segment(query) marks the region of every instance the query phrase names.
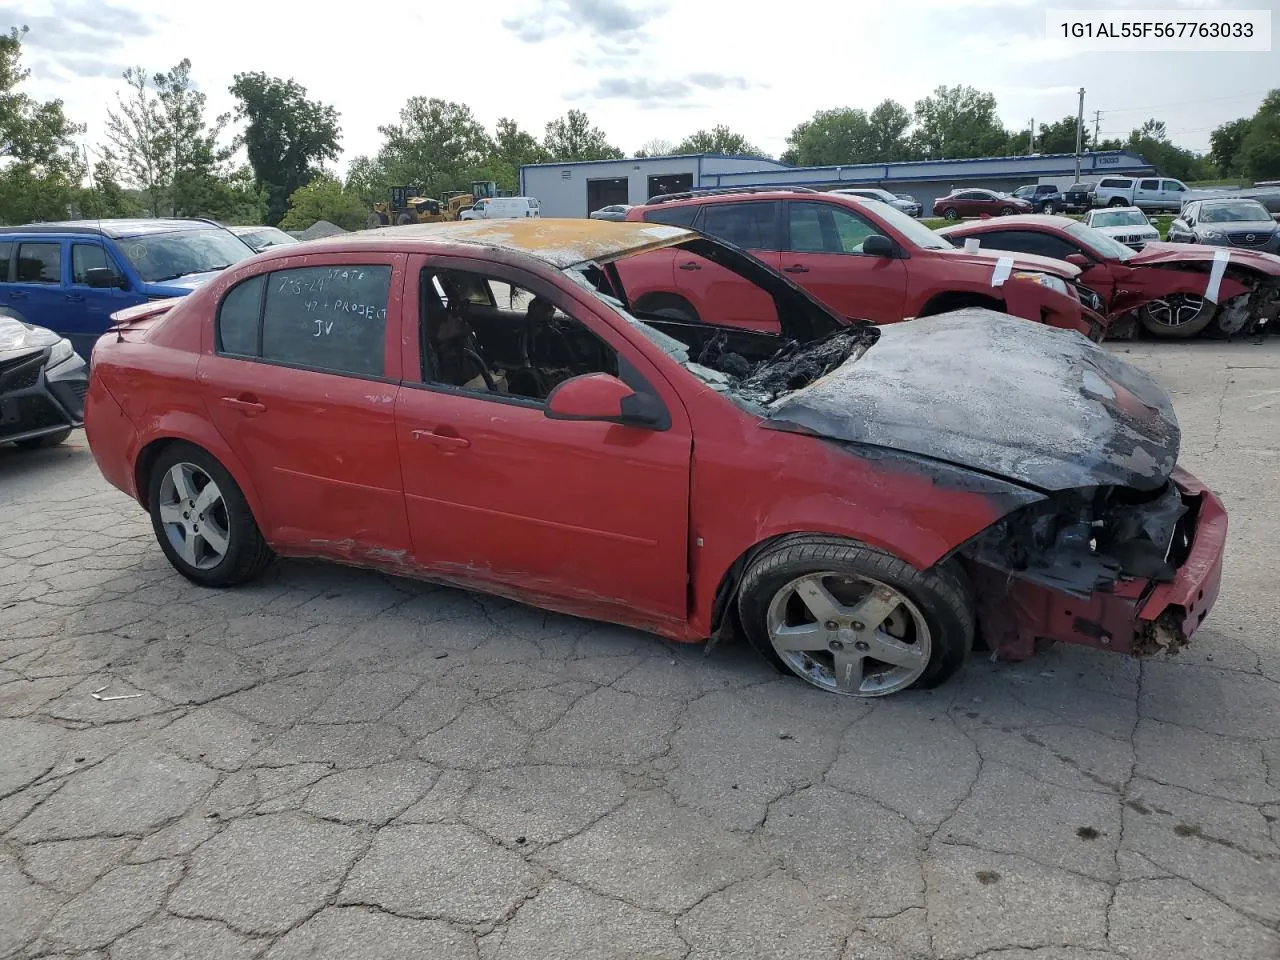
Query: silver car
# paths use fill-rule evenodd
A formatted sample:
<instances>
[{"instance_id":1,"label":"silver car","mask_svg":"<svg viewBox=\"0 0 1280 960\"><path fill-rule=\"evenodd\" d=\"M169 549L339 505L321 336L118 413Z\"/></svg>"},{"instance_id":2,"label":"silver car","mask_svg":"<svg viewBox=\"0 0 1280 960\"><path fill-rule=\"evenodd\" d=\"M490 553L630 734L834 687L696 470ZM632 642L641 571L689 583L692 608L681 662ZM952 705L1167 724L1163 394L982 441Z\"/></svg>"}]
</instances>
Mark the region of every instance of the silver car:
<instances>
[{"instance_id":1,"label":"silver car","mask_svg":"<svg viewBox=\"0 0 1280 960\"><path fill-rule=\"evenodd\" d=\"M1157 229L1146 213L1136 207L1094 208L1084 214L1082 221L1086 226L1092 227L1109 236L1113 239L1139 251L1147 242L1158 241L1160 237Z\"/></svg>"},{"instance_id":2,"label":"silver car","mask_svg":"<svg viewBox=\"0 0 1280 960\"><path fill-rule=\"evenodd\" d=\"M589 213L589 218L598 220L619 221L625 220L627 211L632 207L628 204L611 204L603 207Z\"/></svg>"},{"instance_id":3,"label":"silver car","mask_svg":"<svg viewBox=\"0 0 1280 960\"><path fill-rule=\"evenodd\" d=\"M1219 198L1193 201L1185 206L1177 219L1172 222L1165 238L1169 241L1244 248L1264 252L1280 254L1280 227L1264 205L1257 200L1245 198Z\"/></svg>"},{"instance_id":4,"label":"silver car","mask_svg":"<svg viewBox=\"0 0 1280 960\"><path fill-rule=\"evenodd\" d=\"M911 217L919 217L922 212L922 205L911 198L904 198L880 188L838 188L831 191L832 193L856 196L866 199L878 201L886 203Z\"/></svg>"}]
</instances>

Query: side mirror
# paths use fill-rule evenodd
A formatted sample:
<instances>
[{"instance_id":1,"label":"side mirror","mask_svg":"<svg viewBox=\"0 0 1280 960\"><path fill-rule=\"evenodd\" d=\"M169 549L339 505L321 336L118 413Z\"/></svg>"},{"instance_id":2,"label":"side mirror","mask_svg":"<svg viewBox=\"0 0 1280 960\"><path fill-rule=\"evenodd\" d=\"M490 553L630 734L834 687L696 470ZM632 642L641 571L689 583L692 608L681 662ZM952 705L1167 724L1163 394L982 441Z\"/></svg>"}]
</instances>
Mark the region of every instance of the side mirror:
<instances>
[{"instance_id":1,"label":"side mirror","mask_svg":"<svg viewBox=\"0 0 1280 960\"><path fill-rule=\"evenodd\" d=\"M897 246L894 241L884 235L874 234L866 237L862 245L862 251L865 255L881 257L896 257L898 252Z\"/></svg>"},{"instance_id":2,"label":"side mirror","mask_svg":"<svg viewBox=\"0 0 1280 960\"><path fill-rule=\"evenodd\" d=\"M571 378L556 386L548 396L545 413L549 419L606 422L639 427L660 428L666 418L666 412L660 401L651 395L637 393L616 377L602 373L592 373Z\"/></svg>"},{"instance_id":3,"label":"side mirror","mask_svg":"<svg viewBox=\"0 0 1280 960\"><path fill-rule=\"evenodd\" d=\"M87 285L92 288L102 289L118 288L124 290L128 289L128 282L126 278L107 267L97 267L88 269L85 274Z\"/></svg>"},{"instance_id":4,"label":"side mirror","mask_svg":"<svg viewBox=\"0 0 1280 960\"><path fill-rule=\"evenodd\" d=\"M1065 256L1065 261L1081 268L1086 268L1092 266L1092 261L1086 255L1079 253L1070 253Z\"/></svg>"}]
</instances>

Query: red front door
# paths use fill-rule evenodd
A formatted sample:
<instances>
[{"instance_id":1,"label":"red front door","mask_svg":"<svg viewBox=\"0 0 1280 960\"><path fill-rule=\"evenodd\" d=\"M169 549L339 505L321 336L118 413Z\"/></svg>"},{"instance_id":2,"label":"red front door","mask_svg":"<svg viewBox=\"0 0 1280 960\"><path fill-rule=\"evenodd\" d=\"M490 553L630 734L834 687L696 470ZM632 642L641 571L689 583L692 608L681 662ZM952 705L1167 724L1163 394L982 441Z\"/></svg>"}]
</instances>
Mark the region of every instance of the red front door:
<instances>
[{"instance_id":1,"label":"red front door","mask_svg":"<svg viewBox=\"0 0 1280 960\"><path fill-rule=\"evenodd\" d=\"M219 309L215 349L201 358L197 377L206 407L215 427L248 470L262 505L259 521L268 539L282 551L353 558L386 556L409 549L394 420L395 398L399 390L400 294L403 284L404 255L371 254L352 266L349 255L313 255L282 260L276 270L244 280L225 295Z\"/></svg>"},{"instance_id":2,"label":"red front door","mask_svg":"<svg viewBox=\"0 0 1280 960\"><path fill-rule=\"evenodd\" d=\"M861 254L862 241L881 230L876 225L852 211L834 204L798 201L787 201L788 249L780 255L781 270L842 317L885 323L902 320L905 308L907 277L906 260Z\"/></svg>"},{"instance_id":3,"label":"red front door","mask_svg":"<svg viewBox=\"0 0 1280 960\"><path fill-rule=\"evenodd\" d=\"M407 317L404 351L405 384L396 403L396 435L403 468L405 498L415 557L430 575L572 612L652 628L685 623L688 603L688 525L691 431L682 403L661 374L582 299L547 280L511 268L460 258L413 258L405 302L424 304L419 324L431 338L448 309L446 296L418 298L418 286L435 292L437 278L463 270L490 283L495 305L470 314L479 352L497 375L513 356L503 348L526 320L522 305L530 292L552 301L558 309L555 336L533 340L532 362L541 369L567 343L579 374L591 363L659 396L670 415L670 427L660 431L606 423L548 419L540 398L489 392L482 384L464 388L422 376L424 339Z\"/></svg>"}]
</instances>

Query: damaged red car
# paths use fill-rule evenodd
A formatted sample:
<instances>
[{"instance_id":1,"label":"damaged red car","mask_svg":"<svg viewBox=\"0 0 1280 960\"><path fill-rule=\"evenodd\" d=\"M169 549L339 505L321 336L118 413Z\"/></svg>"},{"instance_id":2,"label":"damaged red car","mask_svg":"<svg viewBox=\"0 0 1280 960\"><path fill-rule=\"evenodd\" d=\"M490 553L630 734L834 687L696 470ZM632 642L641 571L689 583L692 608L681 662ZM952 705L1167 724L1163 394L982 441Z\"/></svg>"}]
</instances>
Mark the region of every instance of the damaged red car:
<instances>
[{"instance_id":1,"label":"damaged red car","mask_svg":"<svg viewBox=\"0 0 1280 960\"><path fill-rule=\"evenodd\" d=\"M1256 332L1273 327L1280 308L1280 256L1255 250L1148 241L1138 252L1093 228L1065 216L1027 215L944 227L937 232L958 247L972 237L991 250L1056 258L1081 268L1080 281L1101 298L1102 304L1093 306L1110 317L1110 336L1135 332L1132 323L1122 322L1122 318L1135 318L1150 335L1165 338L1187 338L1208 332L1226 336Z\"/></svg>"},{"instance_id":2,"label":"damaged red car","mask_svg":"<svg viewBox=\"0 0 1280 960\"><path fill-rule=\"evenodd\" d=\"M843 321L788 279L742 251L674 226L596 221L521 220L400 226L279 248L232 267L189 297L127 309L95 347L85 419L89 445L105 477L148 509L159 546L181 575L211 588L241 584L276 557L319 557L494 593L557 611L628 625L683 642L742 634L775 665L828 692L868 697L939 684L961 667L978 632L998 655L1017 659L1056 639L1129 654L1180 647L1208 614L1218 592L1227 519L1218 497L1177 467L1180 433L1168 396L1148 377L1082 337L976 307L888 327ZM698 256L740 276L775 304L782 328L775 334L635 314L617 263L663 247Z\"/></svg>"}]
</instances>

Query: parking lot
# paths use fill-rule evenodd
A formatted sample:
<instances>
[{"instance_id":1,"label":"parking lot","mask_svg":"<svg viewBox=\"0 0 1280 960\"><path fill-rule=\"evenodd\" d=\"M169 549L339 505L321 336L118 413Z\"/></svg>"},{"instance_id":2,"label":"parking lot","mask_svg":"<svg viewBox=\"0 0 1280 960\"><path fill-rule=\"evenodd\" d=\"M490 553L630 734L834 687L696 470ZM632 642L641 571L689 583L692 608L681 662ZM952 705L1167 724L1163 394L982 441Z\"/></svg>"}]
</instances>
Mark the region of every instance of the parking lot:
<instances>
[{"instance_id":1,"label":"parking lot","mask_svg":"<svg viewBox=\"0 0 1280 960\"><path fill-rule=\"evenodd\" d=\"M976 658L941 689L866 703L823 694L776 674L745 647L689 648L464 592L322 564L279 562L254 586L223 592L196 589L169 568L139 507L103 482L81 435L51 451L0 450L0 956L147 958L571 958L575 957L1070 960L1248 960L1280 957L1280 670L1275 553L1280 534L1280 337L1267 342L1114 345L1172 391L1183 429L1183 464L1222 494L1232 519L1222 597L1203 629L1179 656L1142 662L1064 647L1017 666Z\"/></svg>"}]
</instances>

